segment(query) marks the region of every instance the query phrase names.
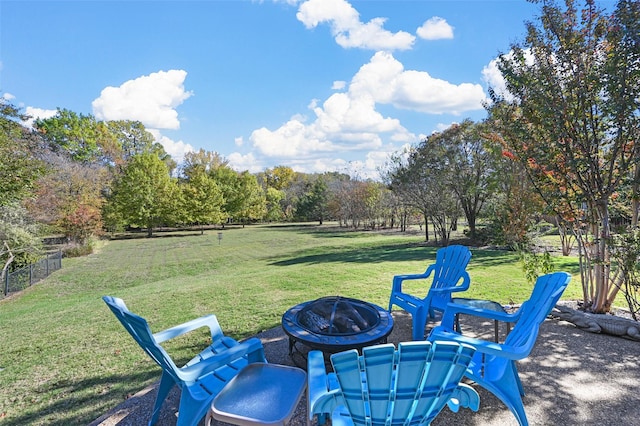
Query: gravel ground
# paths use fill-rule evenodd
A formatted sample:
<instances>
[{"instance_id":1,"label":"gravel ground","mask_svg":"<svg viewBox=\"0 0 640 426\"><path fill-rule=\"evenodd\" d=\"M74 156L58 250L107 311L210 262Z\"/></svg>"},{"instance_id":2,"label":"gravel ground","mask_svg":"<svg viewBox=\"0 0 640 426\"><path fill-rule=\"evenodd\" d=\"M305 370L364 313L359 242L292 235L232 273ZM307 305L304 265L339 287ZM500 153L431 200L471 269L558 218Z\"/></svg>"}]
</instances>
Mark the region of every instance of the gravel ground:
<instances>
[{"instance_id":1,"label":"gravel ground","mask_svg":"<svg viewBox=\"0 0 640 426\"><path fill-rule=\"evenodd\" d=\"M523 399L530 425L640 425L640 342L628 340L613 336L589 333L576 328L573 324L548 318L541 327L536 346L529 357L518 364L520 375L527 394ZM517 425L516 420L507 408L494 396L476 385L482 403L478 412L462 409L456 414L445 408L431 425L471 425L504 426ZM141 391L90 424L90 426L135 426L148 424L156 392L156 384ZM292 365L304 363L304 359L297 354L292 361L288 353L288 340L281 328L277 327L257 335L264 344L266 356L270 363ZM394 329L388 340L394 343L411 339L411 318L403 311L393 311ZM175 425L179 396L179 391L176 386L165 403L158 426ZM470 323L463 317L462 324L466 333L470 331L493 338L493 323ZM306 396L302 397L290 426L302 426L306 424ZM438 323L428 323L428 328Z\"/></svg>"}]
</instances>

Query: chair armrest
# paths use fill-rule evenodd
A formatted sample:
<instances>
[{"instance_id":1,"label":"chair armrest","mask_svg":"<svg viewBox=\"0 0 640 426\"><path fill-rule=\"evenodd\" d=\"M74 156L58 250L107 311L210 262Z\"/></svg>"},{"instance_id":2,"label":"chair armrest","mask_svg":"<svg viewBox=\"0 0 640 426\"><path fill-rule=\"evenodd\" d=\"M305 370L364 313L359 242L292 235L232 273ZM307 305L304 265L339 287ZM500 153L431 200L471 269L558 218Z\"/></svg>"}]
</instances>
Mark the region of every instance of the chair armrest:
<instances>
[{"instance_id":1,"label":"chair armrest","mask_svg":"<svg viewBox=\"0 0 640 426\"><path fill-rule=\"evenodd\" d=\"M202 317L201 317L153 334L153 336L157 343L161 343L202 327L209 327L212 335L220 333L215 332L220 328L215 315L207 315Z\"/></svg>"},{"instance_id":2,"label":"chair armrest","mask_svg":"<svg viewBox=\"0 0 640 426\"><path fill-rule=\"evenodd\" d=\"M340 390L338 389L331 389L331 383L332 381L326 372L323 353L319 351L311 351L308 353L307 364L308 420L311 421L315 415L319 415L319 424L324 423L324 418L332 413L336 406L341 405Z\"/></svg>"},{"instance_id":3,"label":"chair armrest","mask_svg":"<svg viewBox=\"0 0 640 426\"><path fill-rule=\"evenodd\" d=\"M412 280L425 279L429 277L434 269L434 265L430 265L424 273L414 274L408 274L394 275L393 280L392 291L400 292L402 288L402 282L406 280Z\"/></svg>"},{"instance_id":4,"label":"chair armrest","mask_svg":"<svg viewBox=\"0 0 640 426\"><path fill-rule=\"evenodd\" d=\"M186 366L179 369L180 373L185 381L194 381L203 376L217 369L245 356L247 357L248 363L261 362L267 363L264 353L262 342L257 338L250 338L220 353L214 355L192 365Z\"/></svg>"},{"instance_id":5,"label":"chair armrest","mask_svg":"<svg viewBox=\"0 0 640 426\"><path fill-rule=\"evenodd\" d=\"M476 351L476 356L480 353L515 360L519 360L527 357L530 351L516 348L512 346L462 335L450 330L443 326L436 326L431 332L426 340L433 342L439 341L454 341L460 343L464 343L475 347Z\"/></svg>"},{"instance_id":6,"label":"chair armrest","mask_svg":"<svg viewBox=\"0 0 640 426\"><path fill-rule=\"evenodd\" d=\"M441 288L433 288L429 290L432 292L437 293L460 292L468 290L470 285L470 276L466 270L461 274L462 282L454 286L447 287ZM460 281L460 279L457 280Z\"/></svg>"},{"instance_id":7,"label":"chair armrest","mask_svg":"<svg viewBox=\"0 0 640 426\"><path fill-rule=\"evenodd\" d=\"M508 313L477 308L461 304L453 303L448 303L445 309L441 323L441 324L452 331L455 321L455 317L459 314L463 314L505 322L513 323L517 322L520 316L520 310L513 313Z\"/></svg>"},{"instance_id":8,"label":"chair armrest","mask_svg":"<svg viewBox=\"0 0 640 426\"><path fill-rule=\"evenodd\" d=\"M477 412L479 408L480 400L477 391L467 384L460 383L453 392L450 399L447 404L452 412L457 413L460 407L472 409L470 410Z\"/></svg>"}]
</instances>

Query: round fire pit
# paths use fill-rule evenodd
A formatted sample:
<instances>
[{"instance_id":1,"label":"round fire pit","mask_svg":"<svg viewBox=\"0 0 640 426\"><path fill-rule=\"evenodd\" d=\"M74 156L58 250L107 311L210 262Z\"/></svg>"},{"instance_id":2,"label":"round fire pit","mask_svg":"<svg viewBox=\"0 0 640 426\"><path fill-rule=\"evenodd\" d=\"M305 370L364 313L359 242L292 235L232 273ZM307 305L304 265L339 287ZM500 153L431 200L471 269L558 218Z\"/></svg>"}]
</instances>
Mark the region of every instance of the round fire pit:
<instances>
[{"instance_id":1,"label":"round fire pit","mask_svg":"<svg viewBox=\"0 0 640 426\"><path fill-rule=\"evenodd\" d=\"M310 348L329 353L334 353L349 349L358 349L377 343L384 343L393 328L393 320L390 314L379 306L360 300L336 296L330 296L311 301L304 302L287 310L282 318L282 326L289 339L289 353L291 357L297 342Z\"/></svg>"}]
</instances>

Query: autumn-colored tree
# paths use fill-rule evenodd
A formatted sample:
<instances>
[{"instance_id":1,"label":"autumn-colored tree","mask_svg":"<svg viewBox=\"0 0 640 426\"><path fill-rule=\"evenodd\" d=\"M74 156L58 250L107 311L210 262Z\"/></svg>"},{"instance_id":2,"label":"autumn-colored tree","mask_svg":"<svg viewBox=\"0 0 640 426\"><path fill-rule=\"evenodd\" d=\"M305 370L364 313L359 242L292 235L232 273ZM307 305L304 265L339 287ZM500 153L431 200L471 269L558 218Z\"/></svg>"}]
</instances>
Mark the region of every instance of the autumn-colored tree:
<instances>
[{"instance_id":1,"label":"autumn-colored tree","mask_svg":"<svg viewBox=\"0 0 640 426\"><path fill-rule=\"evenodd\" d=\"M79 203L75 204L69 204L58 221L58 226L64 231L66 236L72 240L81 244L85 244L90 237L102 234L103 227L102 218L102 213L98 207L87 204Z\"/></svg>"},{"instance_id":2,"label":"autumn-colored tree","mask_svg":"<svg viewBox=\"0 0 640 426\"><path fill-rule=\"evenodd\" d=\"M640 15L640 1L619 0L613 14L607 15L596 4L595 0L565 0L563 9L551 1L535 1L542 4L539 21L527 23L527 35L524 42L513 45L511 52L500 56L498 66L505 80L507 93L492 91L491 117L510 153L523 165L541 197L575 233L581 258L581 273L584 303L593 311L600 313L608 311L620 288L624 275L611 260L610 244L612 240L610 214L611 199L624 181L631 180L635 192L628 199L638 200L640 153Z\"/></svg>"}]
</instances>

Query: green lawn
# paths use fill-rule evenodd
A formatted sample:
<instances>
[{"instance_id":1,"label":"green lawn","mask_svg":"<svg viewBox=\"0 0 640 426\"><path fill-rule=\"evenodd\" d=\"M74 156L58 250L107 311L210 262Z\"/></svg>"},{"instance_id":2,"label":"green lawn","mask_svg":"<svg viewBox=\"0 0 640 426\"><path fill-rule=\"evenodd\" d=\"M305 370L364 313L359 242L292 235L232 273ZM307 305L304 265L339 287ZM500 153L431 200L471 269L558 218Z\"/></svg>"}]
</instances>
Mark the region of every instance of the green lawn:
<instances>
[{"instance_id":1,"label":"green lawn","mask_svg":"<svg viewBox=\"0 0 640 426\"><path fill-rule=\"evenodd\" d=\"M242 339L280 324L281 316L290 306L330 294L363 299L387 307L392 275L422 272L435 258L436 247L424 246L422 235L407 235L399 233L349 232L332 227L298 224L224 229L222 241L218 241L218 231L194 232L159 233L153 238L135 238L109 241L95 254L83 258L63 260L63 268L44 281L20 294L0 302L0 424L82 425L88 423L122 402L126 397L159 379L160 371L127 334L101 300L104 294L123 298L131 310L146 317L154 332L208 313L215 313L225 333L237 339ZM468 270L472 279L471 289L463 296L491 299L504 303L519 303L527 298L531 290L513 253L508 252L472 249L473 255ZM207 343L204 330L173 342L168 351L179 360L186 360ZM576 275L564 296L566 300L580 298L577 258L555 258L557 268Z\"/></svg>"}]
</instances>

